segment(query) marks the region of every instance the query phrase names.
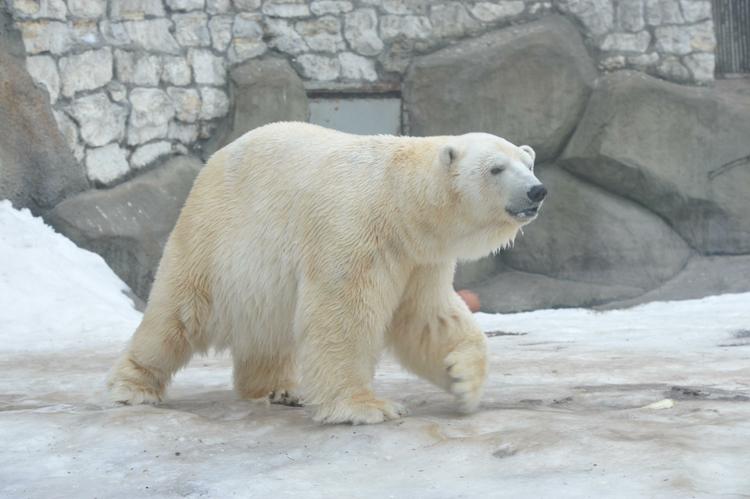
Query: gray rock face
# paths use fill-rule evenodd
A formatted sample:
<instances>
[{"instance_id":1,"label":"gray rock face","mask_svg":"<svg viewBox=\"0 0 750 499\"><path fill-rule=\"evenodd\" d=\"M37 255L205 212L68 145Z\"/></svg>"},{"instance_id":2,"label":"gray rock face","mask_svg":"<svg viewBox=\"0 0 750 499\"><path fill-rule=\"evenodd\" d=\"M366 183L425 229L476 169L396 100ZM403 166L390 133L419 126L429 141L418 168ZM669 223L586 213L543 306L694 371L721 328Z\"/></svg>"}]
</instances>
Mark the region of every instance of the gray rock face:
<instances>
[{"instance_id":1,"label":"gray rock face","mask_svg":"<svg viewBox=\"0 0 750 499\"><path fill-rule=\"evenodd\" d=\"M200 161L191 157L180 156L172 159L157 169L108 190L92 190L65 200L46 216L48 223L82 247L100 254L112 268L131 288L139 297L146 299L165 244L195 177L202 165Z\"/></svg>"},{"instance_id":2,"label":"gray rock face","mask_svg":"<svg viewBox=\"0 0 750 499\"><path fill-rule=\"evenodd\" d=\"M306 93L301 80L285 60L269 58L262 60L254 60L234 68L230 73L233 108L230 112L225 124L205 150L210 154L249 131L262 125L278 121L306 121L308 116L308 103Z\"/></svg>"},{"instance_id":3,"label":"gray rock face","mask_svg":"<svg viewBox=\"0 0 750 499\"><path fill-rule=\"evenodd\" d=\"M341 71L340 63L338 58L314 54L305 54L298 57L295 61L299 64L302 73L305 77L319 81L327 81L334 80L340 75Z\"/></svg>"},{"instance_id":4,"label":"gray rock face","mask_svg":"<svg viewBox=\"0 0 750 499\"><path fill-rule=\"evenodd\" d=\"M543 165L537 173L550 192L538 220L523 229L523 234L518 236L512 249L502 252L501 259L511 269L577 282L642 289L642 292L653 288L675 275L686 264L691 252L686 243L660 218L642 207L583 182L556 166Z\"/></svg>"},{"instance_id":5,"label":"gray rock face","mask_svg":"<svg viewBox=\"0 0 750 499\"><path fill-rule=\"evenodd\" d=\"M746 276L750 275L750 255L718 256L709 257L697 256L691 259L682 271L676 276L659 287L644 294L628 300L610 302L597 308L605 309L624 308L655 301L668 301L694 299L699 299L707 296L731 293L742 293L750 291L750 281Z\"/></svg>"},{"instance_id":6,"label":"gray rock face","mask_svg":"<svg viewBox=\"0 0 750 499\"><path fill-rule=\"evenodd\" d=\"M142 168L150 164L159 158L171 154L172 150L172 144L167 141L158 141L149 143L140 147L134 151L131 157L131 164L136 168Z\"/></svg>"},{"instance_id":7,"label":"gray rock face","mask_svg":"<svg viewBox=\"0 0 750 499\"><path fill-rule=\"evenodd\" d=\"M80 54L61 58L59 63L62 86L62 94L68 97L72 96L78 91L95 89L104 86L112 80L113 72L113 60L111 51L108 47L103 49L87 51Z\"/></svg>"},{"instance_id":8,"label":"gray rock face","mask_svg":"<svg viewBox=\"0 0 750 499\"><path fill-rule=\"evenodd\" d=\"M353 50L363 55L377 55L382 50L384 45L377 32L377 26L378 20L374 9L361 9L346 15L345 22L345 36Z\"/></svg>"},{"instance_id":9,"label":"gray rock face","mask_svg":"<svg viewBox=\"0 0 750 499\"><path fill-rule=\"evenodd\" d=\"M165 11L162 2L155 2L147 0L112 0L110 7L110 15L112 19L142 19L146 16L155 16L159 17L165 15Z\"/></svg>"},{"instance_id":10,"label":"gray rock face","mask_svg":"<svg viewBox=\"0 0 750 499\"><path fill-rule=\"evenodd\" d=\"M341 35L341 30L340 21L336 18L332 16L325 16L312 20L299 21L295 25L296 31L304 37L310 49L314 51L333 52L343 50L346 46Z\"/></svg>"},{"instance_id":11,"label":"gray rock face","mask_svg":"<svg viewBox=\"0 0 750 499\"><path fill-rule=\"evenodd\" d=\"M169 87L167 92L175 109L177 119L187 123L192 123L197 120L201 109L201 102L200 95L196 89L191 88Z\"/></svg>"},{"instance_id":12,"label":"gray rock face","mask_svg":"<svg viewBox=\"0 0 750 499\"><path fill-rule=\"evenodd\" d=\"M163 69L163 62L159 56L146 54L139 54L131 52L115 50L115 62L116 74L120 82L146 86L154 86L158 85Z\"/></svg>"},{"instance_id":13,"label":"gray rock face","mask_svg":"<svg viewBox=\"0 0 750 499\"><path fill-rule=\"evenodd\" d=\"M604 77L591 99L583 118L562 157L561 166L611 191L634 200L662 216L696 249L705 254L722 253L737 254L750 252L750 218L747 213L750 202L750 96L717 89L694 88L672 84L637 73L621 72Z\"/></svg>"},{"instance_id":14,"label":"gray rock face","mask_svg":"<svg viewBox=\"0 0 750 499\"><path fill-rule=\"evenodd\" d=\"M102 147L89 149L86 155L86 159L85 163L89 179L93 182L103 185L109 184L128 173L129 169L126 151L114 143Z\"/></svg>"},{"instance_id":15,"label":"gray rock face","mask_svg":"<svg viewBox=\"0 0 750 499\"><path fill-rule=\"evenodd\" d=\"M404 104L409 118L410 134L417 135L461 134L468 130L488 132L505 137L517 144L530 144L536 149L538 162L553 158L560 150L582 113L596 76L596 71L575 28L563 18L553 16L541 21L486 34L423 57L416 58L406 76L404 84Z\"/></svg>"},{"instance_id":16,"label":"gray rock face","mask_svg":"<svg viewBox=\"0 0 750 499\"><path fill-rule=\"evenodd\" d=\"M562 279L526 272L505 270L482 282L471 286L472 291L476 292L480 299L482 311L490 313L509 313L552 308L579 307L591 307L615 301L626 301L642 294L642 289L628 286L586 283Z\"/></svg>"},{"instance_id":17,"label":"gray rock face","mask_svg":"<svg viewBox=\"0 0 750 499\"><path fill-rule=\"evenodd\" d=\"M110 142L121 140L124 134L127 111L124 107L111 102L104 91L78 98L70 107L69 113L81 124L81 136L88 145L97 147L106 145Z\"/></svg>"},{"instance_id":18,"label":"gray rock face","mask_svg":"<svg viewBox=\"0 0 750 499\"><path fill-rule=\"evenodd\" d=\"M29 73L36 82L43 85L49 94L51 104L54 104L59 95L60 83L60 79L54 59L49 56L42 55L38 56L27 57L26 66Z\"/></svg>"},{"instance_id":19,"label":"gray rock face","mask_svg":"<svg viewBox=\"0 0 750 499\"><path fill-rule=\"evenodd\" d=\"M675 276L661 285L644 293L642 289L618 284L594 284L562 279L507 269L480 283L470 286L479 295L483 311L488 312L508 313L540 309L574 307L591 307L602 310L627 308L655 301L670 301L703 298L707 296L729 293L740 293L750 291L750 282L744 277L750 274L750 255L736 256L692 257L682 270Z\"/></svg>"},{"instance_id":20,"label":"gray rock face","mask_svg":"<svg viewBox=\"0 0 750 499\"><path fill-rule=\"evenodd\" d=\"M663 52L683 55L696 51L701 51L710 52L714 50L716 45L713 27L713 23L709 21L688 27L682 26L673 26L669 25L657 28L655 31L657 50Z\"/></svg>"},{"instance_id":21,"label":"gray rock face","mask_svg":"<svg viewBox=\"0 0 750 499\"><path fill-rule=\"evenodd\" d=\"M468 33L477 32L480 28L480 23L470 16L466 8L459 2L448 2L448 3L436 5L431 8L430 21L432 25L433 31L437 36L444 37L461 37Z\"/></svg>"},{"instance_id":22,"label":"gray rock face","mask_svg":"<svg viewBox=\"0 0 750 499\"><path fill-rule=\"evenodd\" d=\"M152 139L166 137L168 129L168 124L175 112L172 102L166 93L160 89L138 88L130 91L130 101L132 108L129 122L128 137L128 142L132 145L144 143Z\"/></svg>"},{"instance_id":23,"label":"gray rock face","mask_svg":"<svg viewBox=\"0 0 750 499\"><path fill-rule=\"evenodd\" d=\"M614 15L613 2L602 0L556 0L556 5L562 12L571 14L577 17L592 35L597 36L605 34L613 27L614 21Z\"/></svg>"},{"instance_id":24,"label":"gray rock face","mask_svg":"<svg viewBox=\"0 0 750 499\"><path fill-rule=\"evenodd\" d=\"M491 2L478 2L471 8L471 12L478 20L486 22L492 22L515 16L523 12L525 5L523 1L517 0L505 1L499 4Z\"/></svg>"},{"instance_id":25,"label":"gray rock face","mask_svg":"<svg viewBox=\"0 0 750 499\"><path fill-rule=\"evenodd\" d=\"M12 40L13 33L9 32L0 37L0 139L0 198L7 198L17 207L29 207L36 215L50 208L67 196L87 188L87 182L83 166L77 163L59 129L49 106L49 98L45 90L38 88L24 68L23 59L14 57L11 53L17 53L18 40Z\"/></svg>"},{"instance_id":26,"label":"gray rock face","mask_svg":"<svg viewBox=\"0 0 750 499\"><path fill-rule=\"evenodd\" d=\"M147 19L139 21L128 21L124 23L124 28L130 41L137 47L150 51L177 54L180 52L180 48L170 31L171 22L165 19ZM161 2L148 2L148 4L156 4Z\"/></svg>"},{"instance_id":27,"label":"gray rock face","mask_svg":"<svg viewBox=\"0 0 750 499\"><path fill-rule=\"evenodd\" d=\"M211 41L208 25L208 18L205 13L199 12L198 13L180 14L174 14L173 19L175 23L176 38L179 44L186 47L205 46L210 45Z\"/></svg>"},{"instance_id":28,"label":"gray rock face","mask_svg":"<svg viewBox=\"0 0 750 499\"><path fill-rule=\"evenodd\" d=\"M214 55L210 50L200 49L191 49L188 53L188 59L193 70L195 81L200 84L219 85L224 85L225 81L225 64L222 58Z\"/></svg>"},{"instance_id":29,"label":"gray rock face","mask_svg":"<svg viewBox=\"0 0 750 499\"><path fill-rule=\"evenodd\" d=\"M201 98L201 106L200 117L204 119L209 119L218 118L226 115L229 109L229 99L223 90L210 87L203 87L200 92Z\"/></svg>"},{"instance_id":30,"label":"gray rock face","mask_svg":"<svg viewBox=\"0 0 750 499\"><path fill-rule=\"evenodd\" d=\"M62 54L69 50L73 45L73 38L70 31L65 23L55 21L41 20L39 21L27 22L20 26L23 33L25 47L28 54L36 54L44 52L49 52L56 55Z\"/></svg>"}]
</instances>

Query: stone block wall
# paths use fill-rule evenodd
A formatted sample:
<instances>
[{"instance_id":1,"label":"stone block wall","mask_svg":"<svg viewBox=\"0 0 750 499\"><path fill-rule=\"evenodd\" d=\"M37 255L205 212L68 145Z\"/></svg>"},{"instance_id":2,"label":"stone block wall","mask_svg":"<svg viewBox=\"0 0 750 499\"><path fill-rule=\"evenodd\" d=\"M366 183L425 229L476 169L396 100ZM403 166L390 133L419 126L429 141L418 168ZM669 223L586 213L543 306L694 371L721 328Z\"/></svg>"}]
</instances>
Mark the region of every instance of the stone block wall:
<instances>
[{"instance_id":1,"label":"stone block wall","mask_svg":"<svg viewBox=\"0 0 750 499\"><path fill-rule=\"evenodd\" d=\"M712 15L711 2L707 0L557 0L556 5L561 11L577 18L584 27L586 36L599 53L599 67L604 71L628 68L637 69L662 78L680 83L708 83L714 79L715 53L716 43Z\"/></svg>"},{"instance_id":2,"label":"stone block wall","mask_svg":"<svg viewBox=\"0 0 750 499\"><path fill-rule=\"evenodd\" d=\"M287 58L310 88L366 87L398 83L414 55L429 53L457 41L512 24L521 24L557 11L575 19L601 70L634 68L680 83L707 83L713 79L715 41L709 0L498 0L492 1L352 0L4 0L25 43L27 69L37 83L48 90L57 123L78 160L84 162L90 182L104 187L120 182L161 157L200 148L230 109L227 73L231 67L257 57L273 54Z\"/></svg>"}]
</instances>

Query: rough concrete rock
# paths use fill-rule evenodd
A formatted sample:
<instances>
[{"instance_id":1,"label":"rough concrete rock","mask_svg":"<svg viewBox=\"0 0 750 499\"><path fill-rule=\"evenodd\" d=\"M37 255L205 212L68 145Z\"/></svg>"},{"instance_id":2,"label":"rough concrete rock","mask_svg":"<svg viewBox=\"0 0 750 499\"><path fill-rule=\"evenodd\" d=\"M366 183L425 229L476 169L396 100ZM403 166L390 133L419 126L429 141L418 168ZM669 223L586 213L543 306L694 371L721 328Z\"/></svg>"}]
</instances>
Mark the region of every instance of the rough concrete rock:
<instances>
[{"instance_id":1,"label":"rough concrete rock","mask_svg":"<svg viewBox=\"0 0 750 499\"><path fill-rule=\"evenodd\" d=\"M630 286L587 283L562 279L526 272L506 270L470 287L480 297L481 311L491 313L509 313L551 308L590 307L615 301L631 299L644 293L642 289Z\"/></svg>"},{"instance_id":2,"label":"rough concrete rock","mask_svg":"<svg viewBox=\"0 0 750 499\"><path fill-rule=\"evenodd\" d=\"M640 206L577 179L567 172L553 165L538 167L537 174L550 192L538 220L523 229L523 234L519 234L512 249L501 253L502 262L513 269L576 282L641 289L644 293L672 277L684 267L691 254L689 247L662 219Z\"/></svg>"},{"instance_id":3,"label":"rough concrete rock","mask_svg":"<svg viewBox=\"0 0 750 499\"><path fill-rule=\"evenodd\" d=\"M415 59L404 80L404 102L411 134L420 136L464 133L468 131L484 131L505 137L517 144L530 144L536 149L538 161L550 160L560 151L582 113L596 77L596 71L577 31L569 21L557 16L551 16L540 21L492 32Z\"/></svg>"},{"instance_id":4,"label":"rough concrete rock","mask_svg":"<svg viewBox=\"0 0 750 499\"><path fill-rule=\"evenodd\" d=\"M98 147L103 146L114 141L118 142L123 138L125 131L125 125L128 114L128 110L124 106L111 102L103 90L93 94L86 95L75 100L69 107L69 113L81 124L80 128L81 136L88 145Z\"/></svg>"},{"instance_id":5,"label":"rough concrete rock","mask_svg":"<svg viewBox=\"0 0 750 499\"><path fill-rule=\"evenodd\" d=\"M61 58L59 62L62 94L67 97L71 97L80 91L97 89L112 81L113 71L113 60L111 48L106 47L98 50L91 50Z\"/></svg>"},{"instance_id":6,"label":"rough concrete rock","mask_svg":"<svg viewBox=\"0 0 750 499\"><path fill-rule=\"evenodd\" d=\"M233 69L230 74L231 85L230 90L233 107L221 128L214 136L205 149L206 153L210 154L254 128L277 121L306 121L309 113L307 97L301 79L285 60L273 58L258 60L252 60Z\"/></svg>"},{"instance_id":7,"label":"rough concrete rock","mask_svg":"<svg viewBox=\"0 0 750 499\"><path fill-rule=\"evenodd\" d=\"M19 53L20 37L12 30L4 12L0 11L0 26L3 32L0 36L0 199L7 198L17 207L27 207L37 215L50 208L67 196L85 189L88 185L83 165L77 162L59 130L51 109L47 92L36 86L25 68L23 58L13 55Z\"/></svg>"},{"instance_id":8,"label":"rough concrete rock","mask_svg":"<svg viewBox=\"0 0 750 499\"><path fill-rule=\"evenodd\" d=\"M474 261L459 261L456 267L454 278L454 285L455 289L459 289L468 288L498 273L503 267L499 259L494 254Z\"/></svg>"},{"instance_id":9,"label":"rough concrete rock","mask_svg":"<svg viewBox=\"0 0 750 499\"><path fill-rule=\"evenodd\" d=\"M551 308L578 307L591 307L603 310L627 308L655 301L668 301L694 299L728 293L750 292L750 282L746 277L750 272L750 255L734 256L693 256L684 268L675 276L654 289L644 292L639 288L614 284L596 284L559 279L542 275L511 270L496 264L501 270L484 281L471 283L470 288L479 295L483 311L488 312L506 313Z\"/></svg>"},{"instance_id":10,"label":"rough concrete rock","mask_svg":"<svg viewBox=\"0 0 750 499\"><path fill-rule=\"evenodd\" d=\"M154 170L108 190L91 190L65 200L44 217L53 227L82 247L100 254L110 266L131 288L139 298L146 299L149 291L165 244L195 177L203 164L197 159L187 156L177 156Z\"/></svg>"},{"instance_id":11,"label":"rough concrete rock","mask_svg":"<svg viewBox=\"0 0 750 499\"><path fill-rule=\"evenodd\" d=\"M708 254L738 254L750 252L750 187L750 96L717 88L710 89L681 86L632 72L619 72L604 77L592 97L584 115L562 157L561 166L611 191L634 200L662 216L698 251Z\"/></svg>"},{"instance_id":12,"label":"rough concrete rock","mask_svg":"<svg viewBox=\"0 0 750 499\"><path fill-rule=\"evenodd\" d=\"M620 300L607 303L596 308L605 309L626 308L655 301L666 301L698 299L713 295L732 293L742 293L750 291L750 282L747 278L750 273L750 255L741 255L737 256L694 256L681 272L662 285L646 293L627 300Z\"/></svg>"}]
</instances>

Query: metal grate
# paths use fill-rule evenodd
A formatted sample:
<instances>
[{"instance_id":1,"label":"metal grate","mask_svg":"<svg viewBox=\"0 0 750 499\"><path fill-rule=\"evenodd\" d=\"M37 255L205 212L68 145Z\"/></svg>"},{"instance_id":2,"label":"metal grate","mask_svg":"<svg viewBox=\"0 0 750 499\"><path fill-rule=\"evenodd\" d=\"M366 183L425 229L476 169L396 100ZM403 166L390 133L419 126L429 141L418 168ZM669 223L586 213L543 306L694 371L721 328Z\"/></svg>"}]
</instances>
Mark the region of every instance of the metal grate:
<instances>
[{"instance_id":1,"label":"metal grate","mask_svg":"<svg viewBox=\"0 0 750 499\"><path fill-rule=\"evenodd\" d=\"M750 0L713 0L713 14L717 40L717 72L723 74L750 73Z\"/></svg>"}]
</instances>

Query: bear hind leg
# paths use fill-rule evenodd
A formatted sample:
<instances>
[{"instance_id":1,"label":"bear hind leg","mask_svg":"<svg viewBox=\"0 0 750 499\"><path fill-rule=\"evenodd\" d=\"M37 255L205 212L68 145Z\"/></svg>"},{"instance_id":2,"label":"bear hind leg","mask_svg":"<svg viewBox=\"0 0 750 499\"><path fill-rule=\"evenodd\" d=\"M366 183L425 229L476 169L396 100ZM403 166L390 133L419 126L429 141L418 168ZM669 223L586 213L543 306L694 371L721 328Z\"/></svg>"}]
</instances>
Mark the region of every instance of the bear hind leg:
<instances>
[{"instance_id":1,"label":"bear hind leg","mask_svg":"<svg viewBox=\"0 0 750 499\"><path fill-rule=\"evenodd\" d=\"M108 387L111 399L116 402L126 404L156 403L161 401L167 385L175 372L186 364L192 356L193 350L187 338L184 324L176 317L163 318L147 312L141 324L136 331L127 350L117 362L108 380Z\"/></svg>"},{"instance_id":2,"label":"bear hind leg","mask_svg":"<svg viewBox=\"0 0 750 499\"><path fill-rule=\"evenodd\" d=\"M234 368L233 372L234 388L240 398L250 400L268 398L271 403L296 407L302 406L301 400L297 393L297 384L295 380L295 372L293 359L291 354L264 356L245 355L233 350L233 360Z\"/></svg>"}]
</instances>

